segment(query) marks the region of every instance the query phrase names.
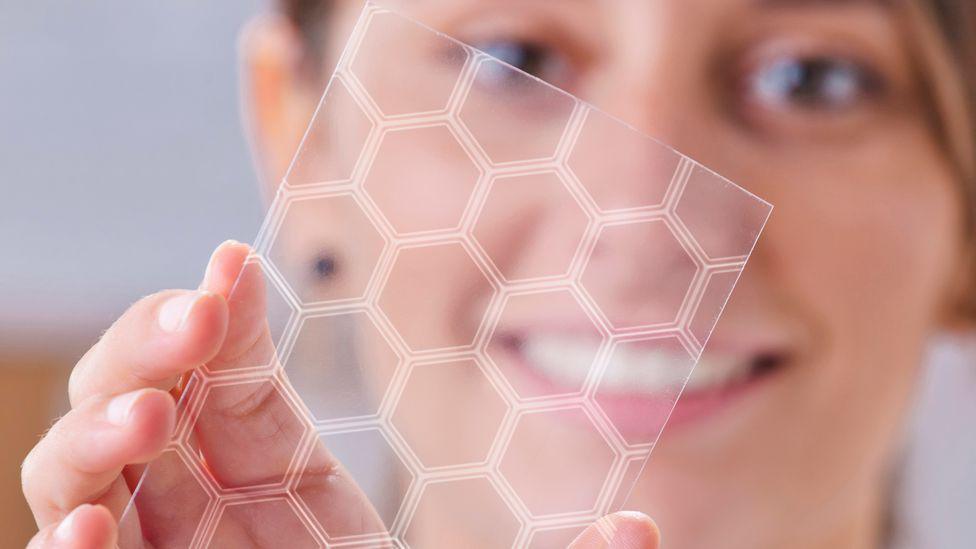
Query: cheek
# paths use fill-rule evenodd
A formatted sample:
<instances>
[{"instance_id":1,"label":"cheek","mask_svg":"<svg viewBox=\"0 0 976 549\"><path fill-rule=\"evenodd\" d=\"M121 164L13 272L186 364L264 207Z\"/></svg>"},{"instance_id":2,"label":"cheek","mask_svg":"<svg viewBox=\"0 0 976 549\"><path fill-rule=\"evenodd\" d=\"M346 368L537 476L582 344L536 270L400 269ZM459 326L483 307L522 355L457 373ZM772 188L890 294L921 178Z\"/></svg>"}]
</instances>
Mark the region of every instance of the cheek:
<instances>
[{"instance_id":1,"label":"cheek","mask_svg":"<svg viewBox=\"0 0 976 549\"><path fill-rule=\"evenodd\" d=\"M883 460L897 432L912 389L927 338L936 328L959 246L960 210L954 184L942 158L921 132L905 132L813 162L800 160L780 181L789 182L767 193L778 208L758 248L760 271L776 294L780 306L790 309L807 327L811 342L795 378L794 395L808 412L796 418L809 427L798 432L821 432L847 450L839 458L863 465Z\"/></svg>"},{"instance_id":2,"label":"cheek","mask_svg":"<svg viewBox=\"0 0 976 549\"><path fill-rule=\"evenodd\" d=\"M908 159L869 150L850 151L848 158L836 158L834 164L808 165L802 171L805 180L789 179L788 187L769 192L779 207L766 232L761 252L788 284L798 307L806 310L830 345L844 345L853 350L882 352L893 344L889 337L915 344L934 328L960 244L958 234L960 219L952 181L936 154L927 154L924 142L913 146L887 147L887 151L912 150L918 154Z\"/></svg>"}]
</instances>

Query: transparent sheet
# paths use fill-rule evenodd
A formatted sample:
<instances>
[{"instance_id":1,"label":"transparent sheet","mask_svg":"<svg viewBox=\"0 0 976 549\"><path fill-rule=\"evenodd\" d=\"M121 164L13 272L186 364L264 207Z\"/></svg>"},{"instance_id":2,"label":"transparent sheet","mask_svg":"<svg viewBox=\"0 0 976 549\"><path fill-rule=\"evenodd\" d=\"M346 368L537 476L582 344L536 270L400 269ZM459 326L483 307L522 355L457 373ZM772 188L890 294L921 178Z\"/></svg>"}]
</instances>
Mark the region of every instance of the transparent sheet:
<instances>
[{"instance_id":1,"label":"transparent sheet","mask_svg":"<svg viewBox=\"0 0 976 549\"><path fill-rule=\"evenodd\" d=\"M231 296L231 338L245 342L191 375L179 404L178 434L166 453L148 467L123 518L121 547L210 547L402 546L423 547L564 547L583 527L622 506L662 429L771 211L770 205L673 150L555 88L396 13L367 3Z\"/></svg>"}]
</instances>

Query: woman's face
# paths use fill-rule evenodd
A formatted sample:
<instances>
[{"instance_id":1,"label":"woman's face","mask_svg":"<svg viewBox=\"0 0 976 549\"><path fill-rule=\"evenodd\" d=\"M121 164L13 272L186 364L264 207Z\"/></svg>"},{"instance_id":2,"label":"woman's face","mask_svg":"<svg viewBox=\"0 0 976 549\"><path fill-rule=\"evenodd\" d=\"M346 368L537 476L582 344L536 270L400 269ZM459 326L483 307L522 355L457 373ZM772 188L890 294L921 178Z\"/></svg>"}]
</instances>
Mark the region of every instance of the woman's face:
<instances>
[{"instance_id":1,"label":"woman's face","mask_svg":"<svg viewBox=\"0 0 976 549\"><path fill-rule=\"evenodd\" d=\"M962 201L949 165L933 134L904 32L889 3L776 0L580 0L571 2L478 0L414 0L399 7L428 25L485 50L580 97L710 167L777 206L701 358L700 375L691 380L627 506L650 513L660 524L668 547L822 547L873 541L884 505L885 479L927 337L938 328L961 257ZM399 292L383 305L392 317L437 317L419 336L447 342L469 337L487 298L483 277L458 250L443 250L406 269L435 269L439 274L437 303L419 302L411 292ZM273 182L287 164L321 87L300 78L270 78L261 64L282 52L259 44L251 53L257 93L252 93L260 154ZM561 205L541 199L524 209L524 193L510 205L517 222L484 236L485 246L505 251L509 269L532 269L549 254L561 254L561 244L547 238ZM555 298L550 305L515 307L497 328L518 334L522 349L538 338L574 343L574 353L595 352L596 345L562 322L573 306ZM339 1L331 18L325 58L334 59L345 37L361 6L359 2ZM449 411L477 408L478 403L451 403L448 390L443 410L426 410L418 416L477 421ZM618 299L638 303L652 291L638 283L614 288ZM545 378L547 366L508 348L497 361L518 361ZM460 365L442 378L459 387L472 380ZM293 105L269 107L283 93L268 92L268 83L281 87ZM340 275L344 256L359 257L337 245ZM574 442L586 456L588 439Z\"/></svg>"}]
</instances>

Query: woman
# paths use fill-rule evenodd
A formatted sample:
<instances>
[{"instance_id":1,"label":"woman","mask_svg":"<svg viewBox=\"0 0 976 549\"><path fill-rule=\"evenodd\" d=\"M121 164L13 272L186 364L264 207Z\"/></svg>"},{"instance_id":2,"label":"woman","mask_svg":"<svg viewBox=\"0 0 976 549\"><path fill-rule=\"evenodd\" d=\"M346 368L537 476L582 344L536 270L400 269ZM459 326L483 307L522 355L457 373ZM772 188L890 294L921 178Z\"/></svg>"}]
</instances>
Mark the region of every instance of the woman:
<instances>
[{"instance_id":1,"label":"woman","mask_svg":"<svg viewBox=\"0 0 976 549\"><path fill-rule=\"evenodd\" d=\"M974 186L973 97L974 13L963 1L872 2L632 1L555 3L460 0L407 3L408 14L588 100L737 181L778 206L701 361L726 372L692 384L627 505L655 516L669 547L798 548L880 548L898 542L888 518L890 477L926 340L943 329L969 325L974 318L973 253ZM24 488L41 530L33 543L38 547L103 547L115 542L116 520L130 493L121 468L158 457L173 430L174 402L166 392L187 369L240 356L254 342L239 331L229 330L228 294L247 249L230 243L217 249L198 292L166 291L135 304L78 363L71 380L72 411L55 425L24 463ZM287 166L360 3L286 2L283 17L259 20L244 36L249 112L256 155L266 181L277 182ZM656 528L643 517L626 514L608 518L618 534L608 541L597 526L582 534L579 546L657 547Z\"/></svg>"}]
</instances>

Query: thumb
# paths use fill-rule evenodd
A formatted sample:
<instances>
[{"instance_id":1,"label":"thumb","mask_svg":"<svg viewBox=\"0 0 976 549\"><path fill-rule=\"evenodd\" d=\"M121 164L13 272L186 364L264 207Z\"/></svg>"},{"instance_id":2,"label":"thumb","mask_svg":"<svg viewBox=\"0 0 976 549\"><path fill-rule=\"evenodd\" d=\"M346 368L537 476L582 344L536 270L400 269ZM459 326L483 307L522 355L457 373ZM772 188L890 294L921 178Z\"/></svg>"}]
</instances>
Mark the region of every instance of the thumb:
<instances>
[{"instance_id":1,"label":"thumb","mask_svg":"<svg viewBox=\"0 0 976 549\"><path fill-rule=\"evenodd\" d=\"M657 526L648 516L638 512L624 511L603 517L589 526L570 544L569 549L660 549L660 536Z\"/></svg>"}]
</instances>

